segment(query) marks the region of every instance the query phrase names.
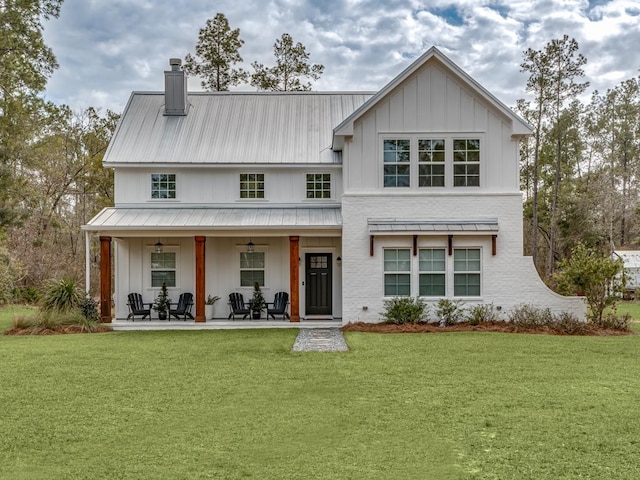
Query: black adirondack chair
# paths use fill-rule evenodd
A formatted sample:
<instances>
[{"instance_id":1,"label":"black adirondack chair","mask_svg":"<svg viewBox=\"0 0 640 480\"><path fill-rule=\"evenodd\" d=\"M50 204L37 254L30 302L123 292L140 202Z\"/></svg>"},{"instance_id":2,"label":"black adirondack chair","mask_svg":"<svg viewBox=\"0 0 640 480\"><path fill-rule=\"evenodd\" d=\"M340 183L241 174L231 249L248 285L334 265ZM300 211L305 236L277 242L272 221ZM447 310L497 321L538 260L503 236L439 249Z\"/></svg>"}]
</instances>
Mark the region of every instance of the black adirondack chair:
<instances>
[{"instance_id":1,"label":"black adirondack chair","mask_svg":"<svg viewBox=\"0 0 640 480\"><path fill-rule=\"evenodd\" d=\"M133 292L128 295L128 303L127 303L130 312L126 320L132 319L130 320L135 321L135 315L142 315L142 319L148 316L151 321L151 307L152 303L144 303L141 294Z\"/></svg>"},{"instance_id":2,"label":"black adirondack chair","mask_svg":"<svg viewBox=\"0 0 640 480\"><path fill-rule=\"evenodd\" d=\"M284 292L279 292L275 294L273 303L267 303L267 320L270 315L275 321L275 315L282 315L282 319L289 318L289 314L287 313L288 299L288 293Z\"/></svg>"},{"instance_id":3,"label":"black adirondack chair","mask_svg":"<svg viewBox=\"0 0 640 480\"><path fill-rule=\"evenodd\" d=\"M229 302L231 311L228 318L231 319L232 317L235 321L235 315L243 315L242 319L244 320L248 316L250 315L250 309L245 304L244 299L242 293L234 292L229 295Z\"/></svg>"},{"instance_id":4,"label":"black adirondack chair","mask_svg":"<svg viewBox=\"0 0 640 480\"><path fill-rule=\"evenodd\" d=\"M193 304L193 293L182 293L179 297L178 302L175 309L170 307L169 312L169 317L173 316L180 320L181 316L183 320L186 321L187 317L191 319L195 319L194 318L191 312Z\"/></svg>"}]
</instances>

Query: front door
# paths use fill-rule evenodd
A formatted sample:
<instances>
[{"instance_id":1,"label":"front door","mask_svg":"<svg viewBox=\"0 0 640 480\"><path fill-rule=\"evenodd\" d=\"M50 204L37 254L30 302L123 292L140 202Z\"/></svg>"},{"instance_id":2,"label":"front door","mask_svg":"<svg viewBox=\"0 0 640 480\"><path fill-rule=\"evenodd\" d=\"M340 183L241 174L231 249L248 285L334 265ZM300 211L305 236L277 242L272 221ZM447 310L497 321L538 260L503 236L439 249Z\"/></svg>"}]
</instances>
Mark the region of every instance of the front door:
<instances>
[{"instance_id":1,"label":"front door","mask_svg":"<svg viewBox=\"0 0 640 480\"><path fill-rule=\"evenodd\" d=\"M332 315L332 254L328 253L305 253L306 276L305 281L305 309L306 315Z\"/></svg>"}]
</instances>

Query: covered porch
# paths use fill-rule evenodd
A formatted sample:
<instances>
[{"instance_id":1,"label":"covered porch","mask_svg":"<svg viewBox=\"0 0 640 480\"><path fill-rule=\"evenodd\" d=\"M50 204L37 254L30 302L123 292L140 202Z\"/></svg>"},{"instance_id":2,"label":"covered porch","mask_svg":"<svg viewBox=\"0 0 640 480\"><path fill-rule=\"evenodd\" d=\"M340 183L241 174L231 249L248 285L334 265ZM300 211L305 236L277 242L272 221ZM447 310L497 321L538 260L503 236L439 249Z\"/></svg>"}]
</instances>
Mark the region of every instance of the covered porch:
<instances>
[{"instance_id":1,"label":"covered porch","mask_svg":"<svg viewBox=\"0 0 640 480\"><path fill-rule=\"evenodd\" d=\"M210 324L219 328L263 328L277 328L280 323L295 324L303 320L339 321L342 317L341 232L342 222L339 208L200 208L196 209L106 208L83 227L88 234L100 236L100 300L102 321L120 325L124 322L137 325L150 322L139 317L128 322L127 295L133 292L140 293L147 305L153 302L163 282L167 284L170 298L175 303L181 293L193 293L193 320L158 321L156 313L151 309L152 325L162 328L196 329L198 325ZM255 282L259 283L267 302L272 302L276 292L287 292L289 299L288 312L290 321L266 320L266 311L260 320L241 325L239 316L235 321L229 320L229 294L235 292L242 294L246 303L250 300ZM205 316L205 303L208 296L219 296L213 317Z\"/></svg>"}]
</instances>

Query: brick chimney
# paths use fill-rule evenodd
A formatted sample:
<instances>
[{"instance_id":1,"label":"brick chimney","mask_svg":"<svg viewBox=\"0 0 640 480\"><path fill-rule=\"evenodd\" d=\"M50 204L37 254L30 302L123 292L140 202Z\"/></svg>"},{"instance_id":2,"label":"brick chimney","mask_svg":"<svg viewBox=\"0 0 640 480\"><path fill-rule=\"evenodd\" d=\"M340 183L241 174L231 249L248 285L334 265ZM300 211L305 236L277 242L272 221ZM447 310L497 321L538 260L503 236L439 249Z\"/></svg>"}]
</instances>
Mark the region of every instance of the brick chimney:
<instances>
[{"instance_id":1,"label":"brick chimney","mask_svg":"<svg viewBox=\"0 0 640 480\"><path fill-rule=\"evenodd\" d=\"M189 105L187 99L187 79L184 71L181 67L182 60L178 58L170 58L169 63L172 69L164 72L165 78L165 115L173 115L182 116L187 115Z\"/></svg>"}]
</instances>

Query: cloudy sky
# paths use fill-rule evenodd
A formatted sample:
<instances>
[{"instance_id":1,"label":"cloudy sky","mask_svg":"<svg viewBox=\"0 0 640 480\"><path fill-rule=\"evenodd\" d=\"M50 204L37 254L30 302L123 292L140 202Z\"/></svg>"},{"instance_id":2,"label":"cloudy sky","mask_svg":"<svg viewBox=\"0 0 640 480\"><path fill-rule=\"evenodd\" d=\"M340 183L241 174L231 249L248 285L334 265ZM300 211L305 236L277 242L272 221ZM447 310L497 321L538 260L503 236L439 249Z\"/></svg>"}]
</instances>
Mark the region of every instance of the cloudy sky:
<instances>
[{"instance_id":1,"label":"cloudy sky","mask_svg":"<svg viewBox=\"0 0 640 480\"><path fill-rule=\"evenodd\" d=\"M528 48L541 49L551 40L566 34L576 39L588 61L585 71L592 88L602 91L638 74L640 66L640 0L241 0L64 0L60 17L45 23L45 41L53 49L60 66L48 83L46 98L58 104L64 103L77 110L90 106L121 112L132 91L158 91L163 89L163 71L168 69L168 59L194 53L199 29L218 12L225 13L233 29L238 27L245 43L240 51L249 72L253 61L273 65L273 42L285 32L306 46L313 62L325 65L325 74L314 85L314 90L329 91L378 90L433 44L509 106L525 95L526 74L519 72L524 50ZM189 90L201 90L199 80L191 79Z\"/></svg>"}]
</instances>

